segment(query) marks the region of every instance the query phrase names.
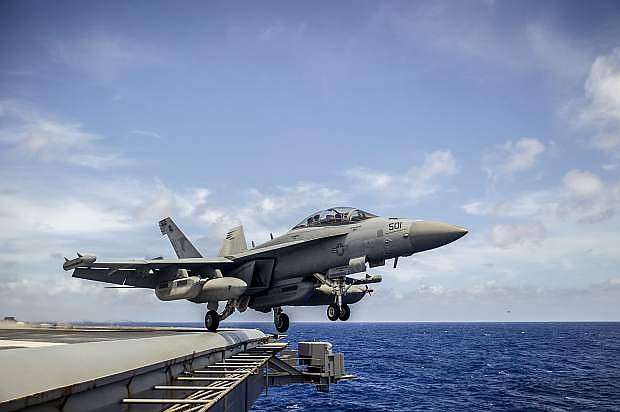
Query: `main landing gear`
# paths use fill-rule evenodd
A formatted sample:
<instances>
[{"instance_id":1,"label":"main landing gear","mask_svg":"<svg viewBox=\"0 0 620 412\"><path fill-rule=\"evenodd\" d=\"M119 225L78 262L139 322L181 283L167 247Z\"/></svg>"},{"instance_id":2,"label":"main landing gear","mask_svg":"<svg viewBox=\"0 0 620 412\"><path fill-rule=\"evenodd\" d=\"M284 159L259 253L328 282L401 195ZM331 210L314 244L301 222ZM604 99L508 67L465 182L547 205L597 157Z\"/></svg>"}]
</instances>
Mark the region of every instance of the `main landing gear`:
<instances>
[{"instance_id":1,"label":"main landing gear","mask_svg":"<svg viewBox=\"0 0 620 412\"><path fill-rule=\"evenodd\" d=\"M216 310L209 310L205 316L205 326L209 331L214 332L216 331L219 325L220 321L220 317Z\"/></svg>"},{"instance_id":2,"label":"main landing gear","mask_svg":"<svg viewBox=\"0 0 620 412\"><path fill-rule=\"evenodd\" d=\"M279 333L283 333L287 331L290 323L288 315L283 312L281 307L273 307L274 319L274 324L276 329Z\"/></svg>"},{"instance_id":3,"label":"main landing gear","mask_svg":"<svg viewBox=\"0 0 620 412\"><path fill-rule=\"evenodd\" d=\"M342 321L345 321L349 319L351 313L349 305L345 304L340 305L340 306L335 303L328 305L327 312L327 316L330 321L335 321L339 319Z\"/></svg>"},{"instance_id":4,"label":"main landing gear","mask_svg":"<svg viewBox=\"0 0 620 412\"><path fill-rule=\"evenodd\" d=\"M218 328L221 321L225 319L232 314L233 314L236 308L237 302L233 300L229 300L226 305L224 311L220 314L218 314L217 309L217 302L209 303L207 307L209 309L205 316L205 328L211 332L215 332Z\"/></svg>"}]
</instances>

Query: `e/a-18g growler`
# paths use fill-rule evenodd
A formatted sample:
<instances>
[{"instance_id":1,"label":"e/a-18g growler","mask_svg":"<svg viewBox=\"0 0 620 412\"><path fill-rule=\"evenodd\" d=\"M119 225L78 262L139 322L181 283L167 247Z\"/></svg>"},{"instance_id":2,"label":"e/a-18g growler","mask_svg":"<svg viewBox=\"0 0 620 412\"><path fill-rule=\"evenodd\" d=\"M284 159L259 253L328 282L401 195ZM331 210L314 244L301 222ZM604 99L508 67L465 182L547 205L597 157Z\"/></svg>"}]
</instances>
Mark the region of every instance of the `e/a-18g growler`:
<instances>
[{"instance_id":1,"label":"e/a-18g growler","mask_svg":"<svg viewBox=\"0 0 620 412\"><path fill-rule=\"evenodd\" d=\"M289 318L283 311L283 306L327 306L327 317L332 321L349 319L351 312L350 305L359 302L370 290L368 284L380 282L381 276L360 275L369 268L385 265L386 259L393 259L395 268L400 257L446 245L464 236L468 232L464 228L440 222L377 216L371 213L351 207L335 207L311 214L284 234L248 249L242 225L226 232L217 257L205 257L199 252L169 217L160 221L159 226L163 235L167 235L177 255L177 259L156 258L145 260L99 261L92 255L81 255L71 260L65 258L64 270L74 270L73 277L133 287L154 289L155 296L164 301L184 299L201 304L206 303L208 310L205 317L205 327L211 331L217 330L220 322L236 311L245 312L248 307L261 312L273 311L275 327L281 333L289 328ZM222 312L218 312L219 302L227 302Z\"/></svg>"}]
</instances>

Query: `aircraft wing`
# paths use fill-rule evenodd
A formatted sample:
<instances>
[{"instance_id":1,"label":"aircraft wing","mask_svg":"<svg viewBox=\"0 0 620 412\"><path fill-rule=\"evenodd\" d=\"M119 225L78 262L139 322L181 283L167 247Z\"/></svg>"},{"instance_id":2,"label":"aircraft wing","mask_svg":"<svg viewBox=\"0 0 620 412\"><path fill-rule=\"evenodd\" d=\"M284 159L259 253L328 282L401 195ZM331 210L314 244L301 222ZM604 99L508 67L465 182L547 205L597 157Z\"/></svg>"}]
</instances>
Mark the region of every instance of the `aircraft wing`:
<instances>
[{"instance_id":1,"label":"aircraft wing","mask_svg":"<svg viewBox=\"0 0 620 412\"><path fill-rule=\"evenodd\" d=\"M197 270L209 266L224 266L235 263L232 260L222 257L175 259L156 259L134 260L104 261L99 261L93 256L84 255L72 260L67 260L63 266L64 270L74 270L73 277L98 281L102 282L146 288L155 288L159 282L175 277L177 269Z\"/></svg>"},{"instance_id":2,"label":"aircraft wing","mask_svg":"<svg viewBox=\"0 0 620 412\"><path fill-rule=\"evenodd\" d=\"M63 265L64 270L74 270L73 277L121 285L125 285L143 288L155 288L160 282L175 278L178 269L187 269L191 271L199 271L203 268L215 266L219 268L242 263L255 259L276 258L297 248L346 235L346 232L337 232L331 234L309 239L292 240L288 242L251 249L231 256L223 257L216 257L169 259L122 260L116 261L98 261L95 256L80 255L75 259L66 261Z\"/></svg>"}]
</instances>

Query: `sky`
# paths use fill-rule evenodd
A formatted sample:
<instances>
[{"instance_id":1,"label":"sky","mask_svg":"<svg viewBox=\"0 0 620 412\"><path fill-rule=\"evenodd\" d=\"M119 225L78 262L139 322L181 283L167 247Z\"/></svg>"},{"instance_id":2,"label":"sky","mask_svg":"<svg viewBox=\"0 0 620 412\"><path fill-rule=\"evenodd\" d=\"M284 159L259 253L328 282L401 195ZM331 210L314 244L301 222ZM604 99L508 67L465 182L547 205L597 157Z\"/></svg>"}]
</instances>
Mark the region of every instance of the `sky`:
<instances>
[{"instance_id":1,"label":"sky","mask_svg":"<svg viewBox=\"0 0 620 412\"><path fill-rule=\"evenodd\" d=\"M170 215L205 255L215 255L226 230L243 223L248 241L259 243L286 231L311 212L333 206L353 206L384 216L437 220L469 228L470 234L450 245L401 259L396 270L389 264L371 271L385 278L372 295L353 307L351 321L477 321L620 320L620 4L615 1L496 1L186 2L134 1L124 2L8 0L0 3L0 313L28 320L107 321L201 321L205 309L187 302L161 302L148 290L105 289L101 283L72 279L62 268L63 257L89 251L106 260L175 255L156 225L159 219ZM325 320L324 308L287 308L293 322ZM270 315L249 311L230 319L271 321Z\"/></svg>"}]
</instances>

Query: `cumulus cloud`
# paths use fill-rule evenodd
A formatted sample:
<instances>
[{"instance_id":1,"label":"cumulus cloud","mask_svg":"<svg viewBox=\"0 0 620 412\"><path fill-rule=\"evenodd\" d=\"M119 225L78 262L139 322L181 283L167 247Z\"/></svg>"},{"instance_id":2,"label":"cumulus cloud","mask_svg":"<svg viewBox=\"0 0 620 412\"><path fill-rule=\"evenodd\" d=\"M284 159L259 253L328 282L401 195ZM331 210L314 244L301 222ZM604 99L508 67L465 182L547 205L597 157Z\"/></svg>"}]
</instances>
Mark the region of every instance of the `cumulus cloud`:
<instances>
[{"instance_id":1,"label":"cumulus cloud","mask_svg":"<svg viewBox=\"0 0 620 412\"><path fill-rule=\"evenodd\" d=\"M563 179L565 194L563 201L558 206L557 212L560 216L577 219L579 223L598 223L609 219L614 216L616 210L620 205L620 183L616 182L605 182L598 176L588 171L576 170L572 170L565 175Z\"/></svg>"},{"instance_id":2,"label":"cumulus cloud","mask_svg":"<svg viewBox=\"0 0 620 412\"><path fill-rule=\"evenodd\" d=\"M540 243L546 236L546 230L543 224L539 222L530 222L532 223L514 224L496 224L492 227L490 235L492 243L500 247L508 247L515 244L519 244L531 242L536 243Z\"/></svg>"},{"instance_id":3,"label":"cumulus cloud","mask_svg":"<svg viewBox=\"0 0 620 412\"><path fill-rule=\"evenodd\" d=\"M620 48L616 48L608 55L598 56L591 65L589 74L584 86L584 102L577 118L577 125L591 128L594 133L591 143L596 148L607 151L616 151L620 146Z\"/></svg>"},{"instance_id":4,"label":"cumulus cloud","mask_svg":"<svg viewBox=\"0 0 620 412\"><path fill-rule=\"evenodd\" d=\"M544 190L522 193L504 200L491 201L485 200L474 200L463 205L463 210L467 213L473 215L518 218L535 218L545 220L557 218L572 220L581 223L597 223L613 217L616 209L620 206L620 183L612 181L605 181L599 176L589 171L577 170L571 170L564 175L561 185Z\"/></svg>"},{"instance_id":5,"label":"cumulus cloud","mask_svg":"<svg viewBox=\"0 0 620 412\"><path fill-rule=\"evenodd\" d=\"M41 114L28 105L12 101L0 101L0 118L2 122L0 129L0 141L28 160L40 160L48 162L57 162L101 170L124 165L129 162L119 153L108 149L103 142L103 137L87 131L78 123L65 121Z\"/></svg>"},{"instance_id":6,"label":"cumulus cloud","mask_svg":"<svg viewBox=\"0 0 620 412\"><path fill-rule=\"evenodd\" d=\"M585 96L588 102L581 115L582 121L591 122L597 121L606 123L611 122L615 123L620 121L620 48L614 50L609 55L597 57L592 64L590 72L585 84Z\"/></svg>"},{"instance_id":7,"label":"cumulus cloud","mask_svg":"<svg viewBox=\"0 0 620 412\"><path fill-rule=\"evenodd\" d=\"M400 196L414 200L418 200L429 196L437 192L441 188L437 182L440 178L457 174L459 170L454 155L448 150L437 150L425 155L422 164L413 166L403 173L399 174L374 170L362 167L357 167L347 170L346 174L361 184L357 186L362 190L380 190L382 194L390 196Z\"/></svg>"},{"instance_id":8,"label":"cumulus cloud","mask_svg":"<svg viewBox=\"0 0 620 412\"><path fill-rule=\"evenodd\" d=\"M187 302L161 302L154 295L153 290L137 289L107 289L103 283L92 282L71 278L69 273L36 277L13 275L0 275L3 286L0 290L0 312L6 315L15 316L19 319L34 321L118 321L130 319L134 321L138 320L164 321L168 320L201 322L200 307Z\"/></svg>"},{"instance_id":9,"label":"cumulus cloud","mask_svg":"<svg viewBox=\"0 0 620 412\"><path fill-rule=\"evenodd\" d=\"M580 197L585 197L594 195L598 193L603 189L604 185L600 178L596 175L588 171L576 170L571 170L564 176L563 181L565 187L570 193Z\"/></svg>"},{"instance_id":10,"label":"cumulus cloud","mask_svg":"<svg viewBox=\"0 0 620 412\"><path fill-rule=\"evenodd\" d=\"M235 225L242 224L246 232L246 239L260 241L266 239L270 232L279 233L286 231L310 212L335 206L348 204L349 196L341 190L317 183L305 181L289 186L281 186L266 190L261 190L254 188L247 188L240 191L238 202L228 205L212 202L202 210L194 214L199 221L207 224L217 233L222 233Z\"/></svg>"},{"instance_id":11,"label":"cumulus cloud","mask_svg":"<svg viewBox=\"0 0 620 412\"><path fill-rule=\"evenodd\" d=\"M79 194L47 189L44 184L22 181L18 186L9 180L0 184L0 223L3 227L0 237L0 278L8 279L0 295L0 311L29 319L117 319L183 320L183 313L200 314L200 306L180 302L174 315L175 307L158 301L151 292L103 290L103 284L72 279L61 269L62 257L76 250L94 253L100 257L125 259L172 255L172 251L167 241L159 236L157 220L167 215L173 216L188 235L205 254L215 253L225 230L239 223L244 223L248 240L267 240L269 231L286 230L310 210L318 209L344 202L344 195L338 190L310 182L262 190L242 188L221 200L216 191L202 187L174 190L161 182L133 181L76 177L62 181L62 187L80 187ZM103 312L89 309L94 304L103 307L114 306L115 310ZM69 303L57 309L58 298ZM52 279L48 275L50 269L59 272ZM199 316L185 320L201 321ZM27 305L31 300L37 305ZM120 297L116 293L128 293ZM138 305L143 301L150 305Z\"/></svg>"},{"instance_id":12,"label":"cumulus cloud","mask_svg":"<svg viewBox=\"0 0 620 412\"><path fill-rule=\"evenodd\" d=\"M545 151L545 145L539 140L535 138L521 138L515 142L509 140L495 148L495 150L488 152L485 156L485 161L489 164L491 169L496 173L510 175L519 172L527 171L533 167L536 163L541 154Z\"/></svg>"},{"instance_id":13,"label":"cumulus cloud","mask_svg":"<svg viewBox=\"0 0 620 412\"><path fill-rule=\"evenodd\" d=\"M367 185L371 188L376 189L383 189L387 187L392 184L395 180L395 176L385 172L372 170L364 167L356 167L346 171L347 175Z\"/></svg>"},{"instance_id":14,"label":"cumulus cloud","mask_svg":"<svg viewBox=\"0 0 620 412\"><path fill-rule=\"evenodd\" d=\"M579 287L543 287L528 283L519 285L492 280L484 281L461 287L448 287L440 283L417 282L408 289L387 287L381 285L375 286L376 292L354 307L352 321L385 321L383 307L390 315L390 321L477 321L604 320L616 320L620 314L620 277L611 277ZM0 311L7 315L15 316L19 319L46 321L120 321L128 319L134 321L184 321L202 323L203 307L184 301L162 302L156 298L151 290L104 289L103 284L74 279L66 275L37 278L1 277L4 286L0 291ZM291 308L286 311L298 321L324 321L324 307L306 308ZM236 313L229 321L271 320L270 314L261 314L250 310L240 316ZM408 310L392 311L393 307L406 307ZM60 299L64 304L58 305Z\"/></svg>"},{"instance_id":15,"label":"cumulus cloud","mask_svg":"<svg viewBox=\"0 0 620 412\"><path fill-rule=\"evenodd\" d=\"M7 263L17 262L21 274L37 274L42 268L59 267L63 255L73 254L76 250L113 258L140 258L163 255L169 255L172 251L166 241L161 239L157 227L158 220L169 215L184 223L188 221L195 223L184 227L188 235L195 235L200 222L195 216L208 200L208 190L201 188L191 188L176 192L161 183L110 178L65 178L55 178L54 183L23 180L16 184L12 178L0 183L0 223L4 229L0 232L0 266L5 267ZM58 187L74 188L76 190L57 190Z\"/></svg>"},{"instance_id":16,"label":"cumulus cloud","mask_svg":"<svg viewBox=\"0 0 620 412\"><path fill-rule=\"evenodd\" d=\"M592 138L592 144L595 148L603 150L609 150L614 149L620 146L620 134L612 134L611 132L605 133L597 135Z\"/></svg>"},{"instance_id":17,"label":"cumulus cloud","mask_svg":"<svg viewBox=\"0 0 620 412\"><path fill-rule=\"evenodd\" d=\"M73 235L86 234L94 230L109 232L128 229L132 222L130 215L118 209L114 210L105 205L95 201L73 199L69 197L51 198L46 200L23 193L8 191L0 194L0 209L4 211L0 216L0 224L3 228L3 233L0 238L11 237L33 233L43 234L66 235Z\"/></svg>"},{"instance_id":18,"label":"cumulus cloud","mask_svg":"<svg viewBox=\"0 0 620 412\"><path fill-rule=\"evenodd\" d=\"M259 242L268 238L270 232L284 232L311 211L346 203L347 197L339 190L311 182L301 182L294 185L262 190L247 188L228 194L224 201L218 192L208 188L198 187L176 190L160 182L109 178L64 178L53 186L72 187L78 191L58 191L43 183L23 180L18 185L10 179L0 184L0 220L3 230L0 234L0 242L4 245L0 252L0 260L15 262L49 262L51 253L67 254L77 249L120 258L153 256L170 253L168 245L158 237L157 222L163 217L172 216L205 253L214 252L225 231L241 223L245 227L247 239ZM32 247L38 250L36 257L32 257ZM9 251L9 244L16 246Z\"/></svg>"},{"instance_id":19,"label":"cumulus cloud","mask_svg":"<svg viewBox=\"0 0 620 412\"><path fill-rule=\"evenodd\" d=\"M0 296L1 310L24 318L41 319L36 313L46 313L47 319L72 319L118 320L127 318L151 320L200 320L200 307L184 302L170 304L157 301L150 291L119 291L103 289L103 285L68 278L69 274L60 270L61 254L79 247L85 247L105 257L145 257L154 247L158 254L170 255L172 251L166 241L158 236L154 213L169 213L182 218L181 227L195 241L195 233L207 233L210 239L203 251L212 251L220 236L232 221L241 221L248 229L248 240L266 238L268 232L279 225L285 230L309 208L319 209L323 203L332 204L347 197L347 193L315 183L303 182L295 185L261 190L247 189L237 192L238 202L227 200L225 204L218 201L217 190L198 188L177 191L160 183L153 185L143 182L116 182L109 182L115 190L86 190L80 201L90 206L112 211L121 206L109 215L121 220L99 226L98 215L91 218L88 234L79 226L51 227L48 232L23 233L18 225L2 235L3 249L0 259L3 268L19 269L12 278L25 280L12 283L11 290L14 296L37 302L35 306ZM542 231L519 227L516 232L521 238L511 238L505 234L497 239L504 247L493 247L465 239L462 243L402 260L397 270L385 267L376 269L374 273L383 273L387 287L393 282L408 282L400 290L403 301L415 306L421 302L451 306L447 312L413 312L400 320L460 320L458 308L464 309L467 305L458 298L458 289L471 296L477 294L488 306L491 287L471 285L456 289L447 288L440 280L461 279L464 272L500 278L508 275L523 276L519 267L535 267L542 274L560 267L572 271L573 259L588 265L588 258L600 261L602 252L608 258L616 253L612 245L606 251L598 244L613 245L609 234L587 233L577 239L570 236L563 239L546 238L542 248L536 241L544 236ZM382 316L367 310L378 302L392 308L395 301L384 300L384 292L389 299L390 293L382 288L372 298L373 305L361 305L355 309L357 320L380 320ZM46 267L58 268L59 276L67 279L57 283L44 276L34 278L42 266L30 266L44 253ZM298 319L321 320L325 317L322 308L312 311L292 311ZM43 207L45 202L41 202L41 222L52 222L57 218ZM115 310L103 313L90 309L93 304L100 306L113 305ZM259 319L270 320L250 312L237 320ZM69 302L62 310L53 308L58 299ZM598 255L584 256L582 251L596 247ZM15 193L22 197L29 197L14 190L0 190L2 194ZM465 319L473 320L478 312L467 311ZM159 205L150 212L146 210L152 203ZM18 266L5 264L10 260L20 262ZM490 266L494 262L502 262L502 268ZM8 251L9 239L16 249ZM411 302L411 288L415 294L415 302ZM130 221L122 221L123 217L129 217ZM537 319L546 318L543 313Z\"/></svg>"},{"instance_id":20,"label":"cumulus cloud","mask_svg":"<svg viewBox=\"0 0 620 412\"><path fill-rule=\"evenodd\" d=\"M436 283L421 283L407 291L396 288L383 288L354 309L356 319L367 321L379 321L383 318L378 314L377 307L406 307L407 310L393 311L390 320L403 322L410 321L535 321L616 320L620 315L620 284L617 278L611 278L604 281L596 282L580 287L543 287L530 283L520 285L492 280L484 281L461 287L449 287Z\"/></svg>"}]
</instances>

